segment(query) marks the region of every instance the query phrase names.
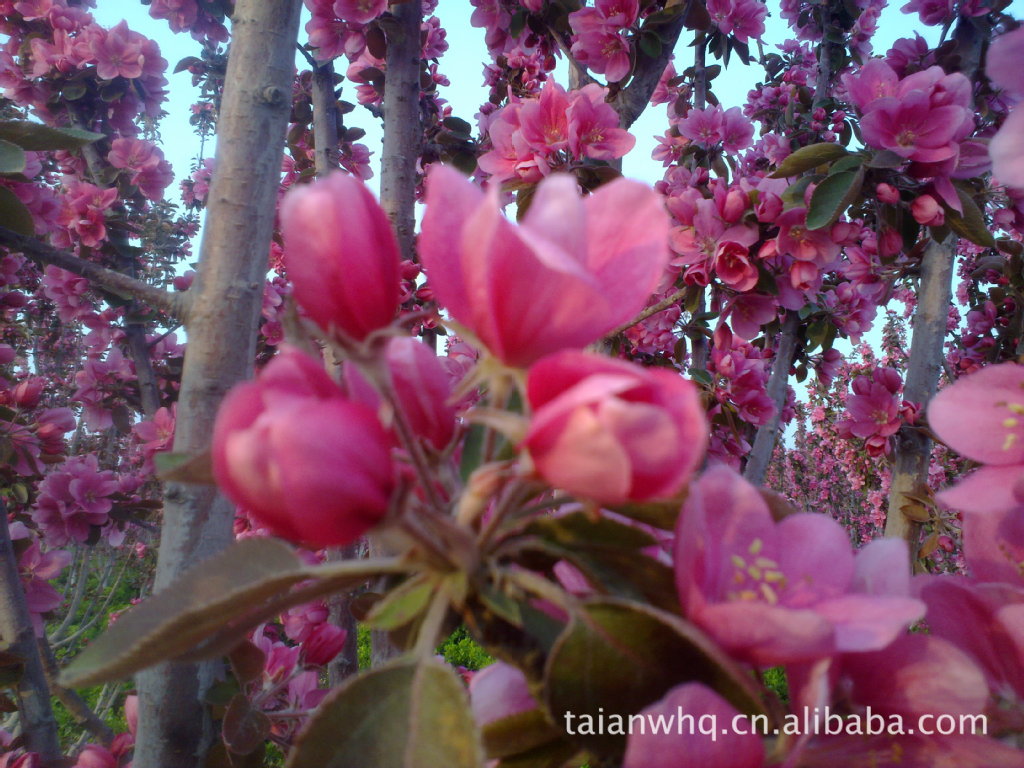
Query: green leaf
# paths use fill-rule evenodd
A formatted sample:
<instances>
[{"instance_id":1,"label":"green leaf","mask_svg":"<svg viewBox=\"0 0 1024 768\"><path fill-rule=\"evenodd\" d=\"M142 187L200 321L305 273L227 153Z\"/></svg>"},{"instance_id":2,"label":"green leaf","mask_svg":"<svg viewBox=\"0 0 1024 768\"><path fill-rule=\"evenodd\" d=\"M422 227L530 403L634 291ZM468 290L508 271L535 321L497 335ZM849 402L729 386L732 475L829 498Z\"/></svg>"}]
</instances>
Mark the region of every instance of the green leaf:
<instances>
[{"instance_id":1,"label":"green leaf","mask_svg":"<svg viewBox=\"0 0 1024 768\"><path fill-rule=\"evenodd\" d=\"M19 174L23 173L26 167L26 158L24 150L19 146L7 140L0 139L0 174Z\"/></svg>"},{"instance_id":2,"label":"green leaf","mask_svg":"<svg viewBox=\"0 0 1024 768\"><path fill-rule=\"evenodd\" d=\"M562 739L562 731L553 726L542 709L538 708L497 720L487 724L482 729L484 747L488 758L505 758L525 752Z\"/></svg>"},{"instance_id":3,"label":"green leaf","mask_svg":"<svg viewBox=\"0 0 1024 768\"><path fill-rule=\"evenodd\" d=\"M811 197L807 215L807 230L818 230L832 225L859 195L863 184L864 172L861 167L856 171L845 171L829 176L817 185Z\"/></svg>"},{"instance_id":4,"label":"green leaf","mask_svg":"<svg viewBox=\"0 0 1024 768\"><path fill-rule=\"evenodd\" d=\"M829 175L831 175L845 171L854 171L861 167L864 163L865 159L864 155L854 154L840 159L833 163L829 169Z\"/></svg>"},{"instance_id":5,"label":"green leaf","mask_svg":"<svg viewBox=\"0 0 1024 768\"><path fill-rule=\"evenodd\" d=\"M199 455L171 452L162 452L154 455L154 464L157 475L161 480L167 481L211 485L216 484L212 468L212 459L209 450Z\"/></svg>"},{"instance_id":6,"label":"green leaf","mask_svg":"<svg viewBox=\"0 0 1024 768\"><path fill-rule=\"evenodd\" d=\"M374 603L368 614L362 621L376 630L392 630L405 625L412 621L427 608L431 598L437 588L437 584L423 575L417 575L404 582Z\"/></svg>"},{"instance_id":7,"label":"green leaf","mask_svg":"<svg viewBox=\"0 0 1024 768\"><path fill-rule=\"evenodd\" d=\"M465 768L480 768L483 762L479 735L470 710L464 686L448 666L433 659L416 661L403 660L348 679L325 699L298 738L286 764L287 768Z\"/></svg>"},{"instance_id":8,"label":"green leaf","mask_svg":"<svg viewBox=\"0 0 1024 768\"><path fill-rule=\"evenodd\" d=\"M839 159L849 154L846 149L836 144L830 143L819 143L800 148L787 157L771 175L771 178L787 178L792 177Z\"/></svg>"},{"instance_id":9,"label":"green leaf","mask_svg":"<svg viewBox=\"0 0 1024 768\"><path fill-rule=\"evenodd\" d=\"M360 560L311 566L302 561L288 544L275 539L253 538L237 542L184 574L179 580L133 608L84 649L64 671L60 683L67 687L81 687L121 679L153 664L169 659L194 660L224 655L244 639L248 629L279 614L287 608L363 582L382 573L400 570L396 560Z\"/></svg>"},{"instance_id":10,"label":"green leaf","mask_svg":"<svg viewBox=\"0 0 1024 768\"><path fill-rule=\"evenodd\" d=\"M890 150L882 150L875 153L866 163L868 167L880 169L894 169L902 167L907 162L907 159Z\"/></svg>"},{"instance_id":11,"label":"green leaf","mask_svg":"<svg viewBox=\"0 0 1024 768\"><path fill-rule=\"evenodd\" d=\"M985 247L995 247L996 243L994 237L988 227L983 214L972 197L959 187L955 187L963 209L963 214L961 215L943 203L946 215L946 220L950 228L958 235L978 245Z\"/></svg>"},{"instance_id":12,"label":"green leaf","mask_svg":"<svg viewBox=\"0 0 1024 768\"><path fill-rule=\"evenodd\" d=\"M309 576L309 569L288 545L275 539L253 538L238 542L223 552L187 572L179 581L128 611L102 635L88 645L62 673L62 684L68 687L87 686L127 677L142 668L185 652L239 614L248 610L252 605L275 595Z\"/></svg>"},{"instance_id":13,"label":"green leaf","mask_svg":"<svg viewBox=\"0 0 1024 768\"><path fill-rule=\"evenodd\" d=\"M640 502L608 507L610 509L632 519L655 527L664 530L674 530L681 506L681 500L666 502ZM708 375L706 383L710 384L710 375L704 371L700 371Z\"/></svg>"},{"instance_id":14,"label":"green leaf","mask_svg":"<svg viewBox=\"0 0 1024 768\"><path fill-rule=\"evenodd\" d=\"M545 696L549 712L556 722L562 723L567 712L575 716L604 714L606 724L610 715L618 714L625 718L640 711L660 698L672 688L685 682L700 682L715 690L741 712L751 714L761 711L758 694L750 678L697 628L677 616L642 605L619 600L605 599L588 603L560 637L548 658L545 670ZM626 736L609 733L581 734L577 718L573 738L583 746L604 755L620 755L625 747Z\"/></svg>"},{"instance_id":15,"label":"green leaf","mask_svg":"<svg viewBox=\"0 0 1024 768\"><path fill-rule=\"evenodd\" d=\"M464 484L472 473L479 467L482 462L486 427L482 424L472 423L469 428L462 450L460 464L460 475Z\"/></svg>"},{"instance_id":16,"label":"green leaf","mask_svg":"<svg viewBox=\"0 0 1024 768\"><path fill-rule=\"evenodd\" d=\"M75 149L105 137L103 134L72 128L56 128L26 121L0 121L0 139L11 142L28 151L46 151L62 149Z\"/></svg>"},{"instance_id":17,"label":"green leaf","mask_svg":"<svg viewBox=\"0 0 1024 768\"><path fill-rule=\"evenodd\" d=\"M800 178L786 189L781 196L782 201L787 209L795 207L804 207L805 192L811 183L818 183L824 178L816 175L813 176L809 175Z\"/></svg>"},{"instance_id":18,"label":"green leaf","mask_svg":"<svg viewBox=\"0 0 1024 768\"><path fill-rule=\"evenodd\" d=\"M34 235L34 223L31 212L10 188L0 186L0 225L26 236Z\"/></svg>"},{"instance_id":19,"label":"green leaf","mask_svg":"<svg viewBox=\"0 0 1024 768\"><path fill-rule=\"evenodd\" d=\"M222 735L225 745L231 753L245 755L255 752L263 743L271 731L271 724L267 715L253 707L248 698L242 693L238 693L231 701L225 713L222 724Z\"/></svg>"},{"instance_id":20,"label":"green leaf","mask_svg":"<svg viewBox=\"0 0 1024 768\"><path fill-rule=\"evenodd\" d=\"M662 49L662 42L660 38L657 34L650 32L644 32L641 36L639 42L639 48L642 53L649 58L655 59L660 56Z\"/></svg>"}]
</instances>

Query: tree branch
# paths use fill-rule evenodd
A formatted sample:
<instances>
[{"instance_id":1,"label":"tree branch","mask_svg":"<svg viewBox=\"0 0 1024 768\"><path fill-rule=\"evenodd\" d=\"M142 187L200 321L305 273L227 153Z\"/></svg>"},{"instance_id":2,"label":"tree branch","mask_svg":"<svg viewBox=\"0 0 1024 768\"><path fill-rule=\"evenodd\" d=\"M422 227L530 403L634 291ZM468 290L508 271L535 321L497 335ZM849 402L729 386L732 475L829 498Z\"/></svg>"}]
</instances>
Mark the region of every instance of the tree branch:
<instances>
[{"instance_id":1,"label":"tree branch","mask_svg":"<svg viewBox=\"0 0 1024 768\"><path fill-rule=\"evenodd\" d=\"M21 659L23 671L13 687L19 710L21 728L28 750L39 753L47 766L61 755L56 721L50 701L50 695L25 596L19 576L17 558L9 532L6 506L0 501L0 637L2 641L0 647L4 652Z\"/></svg>"},{"instance_id":2,"label":"tree branch","mask_svg":"<svg viewBox=\"0 0 1024 768\"><path fill-rule=\"evenodd\" d=\"M21 253L42 264L51 264L87 279L97 288L127 300L136 299L181 321L186 319L189 301L186 294L174 293L157 288L113 270L105 268L43 243L35 238L28 237L0 225L0 244Z\"/></svg>"},{"instance_id":3,"label":"tree branch","mask_svg":"<svg viewBox=\"0 0 1024 768\"><path fill-rule=\"evenodd\" d=\"M662 42L661 51L657 57L643 57L638 60L637 68L629 85L622 89L611 102L619 115L620 127L629 128L647 107L660 79L666 68L681 34L688 9L688 5L671 20L659 26L658 35Z\"/></svg>"}]
</instances>

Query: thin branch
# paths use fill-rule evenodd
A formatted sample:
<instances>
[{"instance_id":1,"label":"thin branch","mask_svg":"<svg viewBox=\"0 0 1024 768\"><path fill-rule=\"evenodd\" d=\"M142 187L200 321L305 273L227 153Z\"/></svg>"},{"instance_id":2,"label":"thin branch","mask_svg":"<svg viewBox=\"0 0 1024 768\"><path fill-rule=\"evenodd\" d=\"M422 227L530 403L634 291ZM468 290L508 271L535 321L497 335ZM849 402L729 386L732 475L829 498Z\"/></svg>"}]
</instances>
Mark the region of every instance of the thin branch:
<instances>
[{"instance_id":1,"label":"thin branch","mask_svg":"<svg viewBox=\"0 0 1024 768\"><path fill-rule=\"evenodd\" d=\"M162 311L183 322L187 315L188 303L187 294L165 291L113 270L102 267L4 227L0 225L0 244L25 255L40 263L53 265L88 279L98 288L127 300L138 299L151 307Z\"/></svg>"},{"instance_id":2,"label":"thin branch","mask_svg":"<svg viewBox=\"0 0 1024 768\"><path fill-rule=\"evenodd\" d=\"M79 694L60 685L58 681L60 670L59 665L52 649L44 637L39 639L39 646L47 681L50 686L51 692L64 706L78 724L89 731L106 745L110 744L115 736L113 731L98 714L94 712Z\"/></svg>"},{"instance_id":3,"label":"thin branch","mask_svg":"<svg viewBox=\"0 0 1024 768\"><path fill-rule=\"evenodd\" d=\"M554 28L549 27L549 31L551 36L555 41L559 49L566 58L570 66L570 74L575 77L575 83L574 88L581 88L590 84L599 84L597 80L590 75L585 66L580 63L572 53L570 48L562 36Z\"/></svg>"},{"instance_id":4,"label":"thin branch","mask_svg":"<svg viewBox=\"0 0 1024 768\"><path fill-rule=\"evenodd\" d=\"M633 318L614 329L605 335L603 340L609 340L624 332L638 323L672 306L682 299L691 286L684 286L655 304L645 309Z\"/></svg>"}]
</instances>

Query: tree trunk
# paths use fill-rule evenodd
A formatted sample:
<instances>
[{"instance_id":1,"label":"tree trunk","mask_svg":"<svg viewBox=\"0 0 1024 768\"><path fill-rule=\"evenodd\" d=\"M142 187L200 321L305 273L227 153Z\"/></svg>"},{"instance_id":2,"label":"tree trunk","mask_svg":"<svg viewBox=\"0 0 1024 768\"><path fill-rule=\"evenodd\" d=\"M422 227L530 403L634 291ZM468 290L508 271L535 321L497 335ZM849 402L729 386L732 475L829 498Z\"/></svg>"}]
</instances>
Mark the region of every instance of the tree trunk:
<instances>
[{"instance_id":1,"label":"tree trunk","mask_svg":"<svg viewBox=\"0 0 1024 768\"><path fill-rule=\"evenodd\" d=\"M758 428L752 450L748 456L743 476L750 482L756 485L762 484L776 443L782 412L786 400L789 374L798 349L799 319L795 313L789 312L784 320L767 388L767 393L775 407L773 414L767 423Z\"/></svg>"},{"instance_id":2,"label":"tree trunk","mask_svg":"<svg viewBox=\"0 0 1024 768\"><path fill-rule=\"evenodd\" d=\"M422 67L420 33L422 18L422 0L410 0L392 7L393 23L386 28L387 43L384 103L384 126L380 201L392 224L398 241L402 259L414 261L415 225L415 194L417 182L417 164L421 150L422 135L419 103L420 93L420 75ZM376 667L397 655L398 651L390 642L386 631L372 631L372 666ZM370 556L381 554L378 541L370 539Z\"/></svg>"},{"instance_id":3,"label":"tree trunk","mask_svg":"<svg viewBox=\"0 0 1024 768\"><path fill-rule=\"evenodd\" d=\"M214 417L223 395L237 382L251 375L275 209L284 139L290 108L301 0L239 0L234 11L232 40L218 132L215 173L212 181L198 273L187 323L188 340L173 450L194 455L207 451ZM212 663L181 665L163 664L138 675L140 726L134 761L135 768L197 768L215 736L201 699L218 668ZM168 482L155 587L163 590L192 565L224 548L232 539L233 507L211 487Z\"/></svg>"},{"instance_id":4,"label":"tree trunk","mask_svg":"<svg viewBox=\"0 0 1024 768\"><path fill-rule=\"evenodd\" d=\"M25 746L27 750L39 753L45 765L49 765L60 758L61 752L56 722L51 704L50 693L25 597L19 577L17 559L10 536L6 507L0 502L0 641L0 649L21 659L23 666L21 677L13 687L20 717L21 731L25 738Z\"/></svg>"},{"instance_id":5,"label":"tree trunk","mask_svg":"<svg viewBox=\"0 0 1024 768\"><path fill-rule=\"evenodd\" d=\"M914 319L909 363L903 397L907 401L924 404L935 394L942 366L949 307L951 299L951 286L957 237L952 235L942 242L931 241L922 256L920 285ZM927 488L927 475L932 445L931 440L920 431L905 425L897 435L895 458L884 536L903 538L911 545L911 552L915 554L920 525L909 519L901 510L907 502L906 493L922 493Z\"/></svg>"},{"instance_id":6,"label":"tree trunk","mask_svg":"<svg viewBox=\"0 0 1024 768\"><path fill-rule=\"evenodd\" d=\"M337 99L335 95L335 71L332 62L326 62L314 68L312 78L313 127L315 151L314 151L316 175L321 178L338 167L338 147L339 141Z\"/></svg>"},{"instance_id":7,"label":"tree trunk","mask_svg":"<svg viewBox=\"0 0 1024 768\"><path fill-rule=\"evenodd\" d=\"M905 400L925 406L935 393L942 368L948 313L952 295L952 280L958 237L952 233L942 242L930 241L922 258L920 284L913 324L911 350L903 396ZM885 529L885 537L902 538L908 542L915 563L920 525L908 519L901 509L907 504L907 494L925 490L932 444L930 439L919 431L904 426L897 435L895 456ZM982 48L991 31L984 20L961 17L954 32L962 72L972 83L979 68Z\"/></svg>"}]
</instances>

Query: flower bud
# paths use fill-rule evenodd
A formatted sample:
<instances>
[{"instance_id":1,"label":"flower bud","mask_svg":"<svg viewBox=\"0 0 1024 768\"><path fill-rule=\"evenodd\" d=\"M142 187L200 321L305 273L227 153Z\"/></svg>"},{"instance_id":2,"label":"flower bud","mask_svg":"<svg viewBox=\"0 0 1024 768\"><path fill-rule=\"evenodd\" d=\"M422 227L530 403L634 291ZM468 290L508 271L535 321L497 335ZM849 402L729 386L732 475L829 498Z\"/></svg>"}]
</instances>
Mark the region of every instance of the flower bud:
<instances>
[{"instance_id":1,"label":"flower bud","mask_svg":"<svg viewBox=\"0 0 1024 768\"><path fill-rule=\"evenodd\" d=\"M341 652L345 644L348 634L346 630L327 623L320 623L303 643L304 654L306 662L315 666L326 666Z\"/></svg>"},{"instance_id":2,"label":"flower bud","mask_svg":"<svg viewBox=\"0 0 1024 768\"><path fill-rule=\"evenodd\" d=\"M212 454L215 477L225 494L278 536L315 547L347 545L378 523L386 513L395 480L390 453L392 442L370 407L346 400L340 389L314 361L294 349L286 349L253 381L244 383L229 392L222 405L214 427Z\"/></svg>"},{"instance_id":3,"label":"flower bud","mask_svg":"<svg viewBox=\"0 0 1024 768\"><path fill-rule=\"evenodd\" d=\"M329 334L336 330L360 342L372 332L390 324L398 310L400 290L398 245L386 214L363 183L354 177L336 172L325 179L294 189L286 196L281 209L281 228L285 245L284 260L297 302L320 327Z\"/></svg>"}]
</instances>

